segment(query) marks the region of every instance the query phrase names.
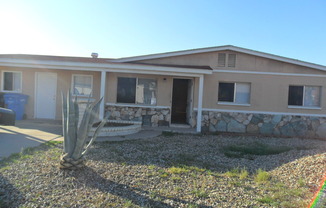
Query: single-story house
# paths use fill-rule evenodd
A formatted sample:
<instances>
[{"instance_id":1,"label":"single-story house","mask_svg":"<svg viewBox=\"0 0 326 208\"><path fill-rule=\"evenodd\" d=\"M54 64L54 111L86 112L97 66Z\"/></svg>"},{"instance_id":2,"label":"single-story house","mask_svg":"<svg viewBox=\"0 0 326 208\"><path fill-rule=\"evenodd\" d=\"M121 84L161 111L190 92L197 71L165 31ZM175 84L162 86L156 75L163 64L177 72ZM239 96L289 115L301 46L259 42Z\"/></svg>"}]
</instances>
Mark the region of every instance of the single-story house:
<instances>
[{"instance_id":1,"label":"single-story house","mask_svg":"<svg viewBox=\"0 0 326 208\"><path fill-rule=\"evenodd\" d=\"M21 93L29 96L25 111L26 118L61 119L61 92L66 92L71 88L73 94L78 97L82 109L89 95L94 99L104 98L99 112L102 118L106 110L111 112L111 119L132 120L142 121L143 125L156 126L172 126L176 124L188 125L197 131L250 133L283 136L318 137L322 138L326 137L326 75L326 66L306 62L243 48L228 45L221 46L123 58L111 59L98 58L95 53L91 58L32 55L0 55L0 80L1 92L10 93Z\"/></svg>"}]
</instances>

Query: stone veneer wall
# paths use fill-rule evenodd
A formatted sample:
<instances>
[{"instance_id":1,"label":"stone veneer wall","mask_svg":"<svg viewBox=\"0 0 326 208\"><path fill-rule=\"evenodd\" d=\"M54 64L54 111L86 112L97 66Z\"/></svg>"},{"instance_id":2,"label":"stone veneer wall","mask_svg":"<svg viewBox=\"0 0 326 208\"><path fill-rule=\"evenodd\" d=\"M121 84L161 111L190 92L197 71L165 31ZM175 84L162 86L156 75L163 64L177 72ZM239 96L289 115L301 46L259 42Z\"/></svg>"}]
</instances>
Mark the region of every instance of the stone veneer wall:
<instances>
[{"instance_id":1,"label":"stone veneer wall","mask_svg":"<svg viewBox=\"0 0 326 208\"><path fill-rule=\"evenodd\" d=\"M258 114L249 113L223 112L219 112L203 111L202 114L202 124L201 122L203 132L226 132L245 133L269 135L289 137L323 138L326 138L326 117L304 116L282 115ZM196 119L197 112L194 112L194 122ZM193 126L196 126L195 122Z\"/></svg>"},{"instance_id":2,"label":"stone veneer wall","mask_svg":"<svg viewBox=\"0 0 326 208\"><path fill-rule=\"evenodd\" d=\"M109 119L114 120L119 120L138 121L142 121L142 125L147 126L157 127L158 126L169 126L170 121L171 119L170 108L159 108L143 107L139 107L115 106L111 106L107 105L105 109L105 111L111 111L111 115L110 115Z\"/></svg>"}]
</instances>

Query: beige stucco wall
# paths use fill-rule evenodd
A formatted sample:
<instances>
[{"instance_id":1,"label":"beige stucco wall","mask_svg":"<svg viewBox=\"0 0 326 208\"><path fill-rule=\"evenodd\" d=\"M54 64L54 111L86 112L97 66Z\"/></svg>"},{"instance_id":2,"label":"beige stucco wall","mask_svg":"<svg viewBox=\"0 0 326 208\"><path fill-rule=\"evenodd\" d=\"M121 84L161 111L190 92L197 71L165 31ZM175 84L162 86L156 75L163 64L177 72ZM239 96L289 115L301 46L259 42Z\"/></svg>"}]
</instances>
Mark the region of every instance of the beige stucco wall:
<instances>
[{"instance_id":1,"label":"beige stucco wall","mask_svg":"<svg viewBox=\"0 0 326 208\"><path fill-rule=\"evenodd\" d=\"M118 77L136 77L141 78L156 79L157 81L157 106L166 106L170 107L172 102L172 86L173 80L171 76L155 75L134 74L126 73L117 73L109 72L108 74L107 72L106 89L106 101L110 103L116 103L117 95L117 83Z\"/></svg>"},{"instance_id":2,"label":"beige stucco wall","mask_svg":"<svg viewBox=\"0 0 326 208\"><path fill-rule=\"evenodd\" d=\"M60 120L62 116L61 113L62 104L61 93L62 92L66 93L71 87L72 77L73 74L82 74L93 75L93 93L92 98L99 99L100 89L100 72L96 72L74 71L59 70L49 69L39 69L27 68L5 67L0 67L0 72L1 70L0 76L2 76L2 71L18 71L22 72L22 93L28 95L28 102L25 108L25 112L28 118L34 118L35 93L35 76L36 72L51 72L57 74L57 87L56 110L56 119ZM0 77L0 85L2 88L2 77Z\"/></svg>"},{"instance_id":3,"label":"beige stucco wall","mask_svg":"<svg viewBox=\"0 0 326 208\"><path fill-rule=\"evenodd\" d=\"M140 61L138 63L169 64L192 65L200 66L203 65L209 66L216 70L245 71L269 72L284 73L310 74L318 75L315 77L293 76L281 75L256 75L254 74L215 72L211 75L204 75L204 82L203 108L214 109L236 110L247 111L278 112L300 113L315 114L326 114L325 106L326 102L324 98L326 97L326 77L316 77L319 75L326 75L326 72L314 69L278 61L242 53L230 51L220 51L223 53L233 53L237 54L236 63L236 67L217 67L218 52L213 52L196 54ZM321 109L298 109L288 108L288 91L289 85L310 85L322 87L321 98ZM251 91L250 106L223 105L217 103L218 95L218 82L244 82L251 83ZM199 78L196 78L194 92L194 106L197 107Z\"/></svg>"},{"instance_id":4,"label":"beige stucco wall","mask_svg":"<svg viewBox=\"0 0 326 208\"><path fill-rule=\"evenodd\" d=\"M326 114L326 110L324 106L326 106L326 100L324 99L326 96L326 77L301 77L287 76L265 75L238 74L222 73L214 73L211 75L205 76L203 102L203 108L216 109L241 110L246 111L280 112L298 113L317 114ZM289 85L305 85L320 86L322 87L321 98L321 109L294 109L288 107L288 93ZM250 106L225 105L217 103L218 97L218 82L240 82L251 83L251 89Z\"/></svg>"}]
</instances>

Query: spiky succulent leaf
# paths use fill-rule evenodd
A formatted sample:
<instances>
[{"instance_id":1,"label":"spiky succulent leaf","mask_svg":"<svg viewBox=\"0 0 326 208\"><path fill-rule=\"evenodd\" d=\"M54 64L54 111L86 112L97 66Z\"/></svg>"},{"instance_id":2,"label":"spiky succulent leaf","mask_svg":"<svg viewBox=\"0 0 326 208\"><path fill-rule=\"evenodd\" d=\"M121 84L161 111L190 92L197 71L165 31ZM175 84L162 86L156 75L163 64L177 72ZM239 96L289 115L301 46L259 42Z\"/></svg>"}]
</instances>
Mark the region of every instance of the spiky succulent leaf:
<instances>
[{"instance_id":1,"label":"spiky succulent leaf","mask_svg":"<svg viewBox=\"0 0 326 208\"><path fill-rule=\"evenodd\" d=\"M85 145L86 141L86 140L88 137L88 133L93 124L96 117L97 117L97 113L102 99L100 99L95 105L91 105L86 108L80 127L78 131L78 140L77 140L74 152L72 156L73 159L79 159L82 155L83 149Z\"/></svg>"},{"instance_id":2,"label":"spiky succulent leaf","mask_svg":"<svg viewBox=\"0 0 326 208\"><path fill-rule=\"evenodd\" d=\"M67 111L68 109L67 116L67 134L69 135L68 144L68 157L72 157L76 145L77 137L76 117L75 112L75 105L71 97L72 97L70 90L67 97Z\"/></svg>"},{"instance_id":3,"label":"spiky succulent leaf","mask_svg":"<svg viewBox=\"0 0 326 208\"><path fill-rule=\"evenodd\" d=\"M64 152L67 153L68 153L69 146L68 143L69 137L67 131L67 102L66 98L63 93L61 93L62 97L62 123L63 129L64 145Z\"/></svg>"},{"instance_id":4,"label":"spiky succulent leaf","mask_svg":"<svg viewBox=\"0 0 326 208\"><path fill-rule=\"evenodd\" d=\"M105 118L103 118L103 119L96 129L90 141L86 147L85 146L85 150L86 151L82 152L82 156L86 154L87 153L89 148L93 143L96 139L101 130L107 121L107 120L109 117L111 113L109 112L107 112Z\"/></svg>"},{"instance_id":5,"label":"spiky succulent leaf","mask_svg":"<svg viewBox=\"0 0 326 208\"><path fill-rule=\"evenodd\" d=\"M75 96L74 104L75 112L75 123L76 129L78 129L79 117L79 108L77 100L77 96Z\"/></svg>"}]
</instances>

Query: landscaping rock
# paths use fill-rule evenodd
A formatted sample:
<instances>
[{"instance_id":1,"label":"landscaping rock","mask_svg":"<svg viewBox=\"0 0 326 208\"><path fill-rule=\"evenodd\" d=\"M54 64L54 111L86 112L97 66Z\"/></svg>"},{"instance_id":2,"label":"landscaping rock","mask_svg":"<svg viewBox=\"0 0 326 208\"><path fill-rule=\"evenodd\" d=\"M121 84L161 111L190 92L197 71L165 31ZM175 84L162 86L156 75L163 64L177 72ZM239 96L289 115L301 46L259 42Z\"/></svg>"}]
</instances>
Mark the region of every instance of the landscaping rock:
<instances>
[{"instance_id":1,"label":"landscaping rock","mask_svg":"<svg viewBox=\"0 0 326 208\"><path fill-rule=\"evenodd\" d=\"M220 132L226 132L227 130L227 123L226 122L221 120L221 121L218 122L216 126L217 131Z\"/></svg>"},{"instance_id":2,"label":"landscaping rock","mask_svg":"<svg viewBox=\"0 0 326 208\"><path fill-rule=\"evenodd\" d=\"M245 133L246 131L246 126L234 120L232 120L228 123L227 127L227 131L229 132L240 133Z\"/></svg>"},{"instance_id":3,"label":"landscaping rock","mask_svg":"<svg viewBox=\"0 0 326 208\"><path fill-rule=\"evenodd\" d=\"M261 134L270 135L272 135L274 130L274 127L275 125L271 123L264 123L260 128L259 130Z\"/></svg>"},{"instance_id":4,"label":"landscaping rock","mask_svg":"<svg viewBox=\"0 0 326 208\"><path fill-rule=\"evenodd\" d=\"M257 124L263 121L263 115L259 114L254 114L251 120L252 125L253 124Z\"/></svg>"},{"instance_id":5,"label":"landscaping rock","mask_svg":"<svg viewBox=\"0 0 326 208\"><path fill-rule=\"evenodd\" d=\"M250 133L255 133L253 134L259 133L259 127L257 125L253 124L249 124L247 127L247 132Z\"/></svg>"},{"instance_id":6,"label":"landscaping rock","mask_svg":"<svg viewBox=\"0 0 326 208\"><path fill-rule=\"evenodd\" d=\"M209 127L209 132L216 132L216 130L214 126L215 125L210 124Z\"/></svg>"},{"instance_id":7,"label":"landscaping rock","mask_svg":"<svg viewBox=\"0 0 326 208\"><path fill-rule=\"evenodd\" d=\"M294 137L296 135L293 129L291 124L289 123L285 125L280 128L281 134L283 136L290 137Z\"/></svg>"},{"instance_id":8,"label":"landscaping rock","mask_svg":"<svg viewBox=\"0 0 326 208\"><path fill-rule=\"evenodd\" d=\"M326 123L324 123L320 125L317 130L316 133L319 138L326 138Z\"/></svg>"},{"instance_id":9,"label":"landscaping rock","mask_svg":"<svg viewBox=\"0 0 326 208\"><path fill-rule=\"evenodd\" d=\"M271 122L274 124L278 124L281 120L282 119L282 115L274 115Z\"/></svg>"}]
</instances>

